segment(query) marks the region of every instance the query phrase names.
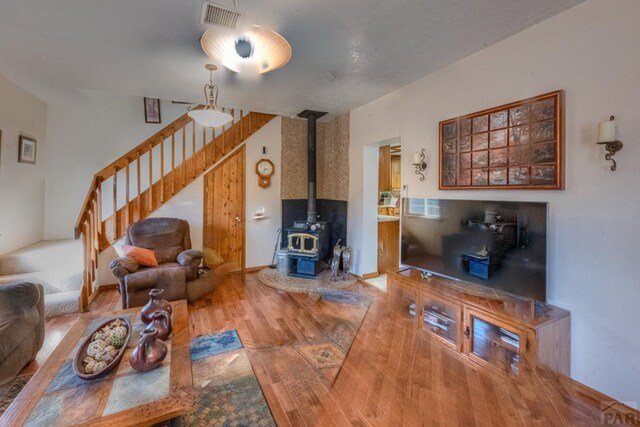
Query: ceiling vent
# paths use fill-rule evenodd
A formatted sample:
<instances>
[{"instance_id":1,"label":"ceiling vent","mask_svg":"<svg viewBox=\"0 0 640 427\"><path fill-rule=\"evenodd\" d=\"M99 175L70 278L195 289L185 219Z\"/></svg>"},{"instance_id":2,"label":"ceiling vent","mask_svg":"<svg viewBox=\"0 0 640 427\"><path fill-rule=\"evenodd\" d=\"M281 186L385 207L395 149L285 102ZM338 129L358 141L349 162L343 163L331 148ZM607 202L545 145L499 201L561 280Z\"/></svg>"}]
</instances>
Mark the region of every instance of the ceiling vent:
<instances>
[{"instance_id":1,"label":"ceiling vent","mask_svg":"<svg viewBox=\"0 0 640 427\"><path fill-rule=\"evenodd\" d=\"M202 23L206 24L219 26L232 29L237 29L242 21L243 14L236 10L230 9L209 1L204 1L202 9Z\"/></svg>"}]
</instances>

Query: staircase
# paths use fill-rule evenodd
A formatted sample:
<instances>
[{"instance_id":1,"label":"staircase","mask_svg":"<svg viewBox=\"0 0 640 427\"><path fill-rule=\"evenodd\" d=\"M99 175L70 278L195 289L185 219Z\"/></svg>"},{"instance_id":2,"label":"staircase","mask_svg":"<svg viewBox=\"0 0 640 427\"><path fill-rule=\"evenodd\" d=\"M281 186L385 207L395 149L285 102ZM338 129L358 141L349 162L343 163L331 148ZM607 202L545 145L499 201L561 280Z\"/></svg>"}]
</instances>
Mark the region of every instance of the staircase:
<instances>
[{"instance_id":1,"label":"staircase","mask_svg":"<svg viewBox=\"0 0 640 427\"><path fill-rule=\"evenodd\" d=\"M93 297L99 253L110 246L123 235L128 225L148 216L211 167L240 145L275 116L262 113L237 111L228 111L234 118L231 123L219 129L200 127L186 113L148 139L95 174L75 226L75 239L83 238L83 283L80 298L80 309L84 311Z\"/></svg>"}]
</instances>

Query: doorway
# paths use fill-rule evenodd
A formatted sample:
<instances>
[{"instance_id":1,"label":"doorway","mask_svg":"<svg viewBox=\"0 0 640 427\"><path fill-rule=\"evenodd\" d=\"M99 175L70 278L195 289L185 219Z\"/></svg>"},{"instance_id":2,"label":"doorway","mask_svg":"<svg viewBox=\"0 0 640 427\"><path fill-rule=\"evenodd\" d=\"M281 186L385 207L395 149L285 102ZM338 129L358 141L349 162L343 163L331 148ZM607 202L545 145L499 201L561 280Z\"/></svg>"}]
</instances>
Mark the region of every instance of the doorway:
<instances>
[{"instance_id":1,"label":"doorway","mask_svg":"<svg viewBox=\"0 0 640 427\"><path fill-rule=\"evenodd\" d=\"M245 264L245 147L243 146L204 176L204 229L203 243L205 254L205 266L230 272L244 271Z\"/></svg>"},{"instance_id":2,"label":"doorway","mask_svg":"<svg viewBox=\"0 0 640 427\"><path fill-rule=\"evenodd\" d=\"M391 271L397 271L399 267L400 212L401 172L401 147L399 141L383 145L379 149L377 221L378 219L378 272L382 274Z\"/></svg>"}]
</instances>

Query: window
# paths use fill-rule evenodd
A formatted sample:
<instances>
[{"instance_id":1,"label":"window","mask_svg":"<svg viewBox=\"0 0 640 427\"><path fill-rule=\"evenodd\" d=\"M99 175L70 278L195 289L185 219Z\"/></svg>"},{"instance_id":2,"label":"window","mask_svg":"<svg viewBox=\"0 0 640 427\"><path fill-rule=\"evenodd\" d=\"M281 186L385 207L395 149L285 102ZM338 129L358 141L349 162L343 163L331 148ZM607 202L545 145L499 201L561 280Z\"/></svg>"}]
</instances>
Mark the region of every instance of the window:
<instances>
[{"instance_id":1,"label":"window","mask_svg":"<svg viewBox=\"0 0 640 427\"><path fill-rule=\"evenodd\" d=\"M413 198L409 199L408 214L410 215L423 216L429 218L436 219L440 219L440 200L436 199L424 199Z\"/></svg>"}]
</instances>

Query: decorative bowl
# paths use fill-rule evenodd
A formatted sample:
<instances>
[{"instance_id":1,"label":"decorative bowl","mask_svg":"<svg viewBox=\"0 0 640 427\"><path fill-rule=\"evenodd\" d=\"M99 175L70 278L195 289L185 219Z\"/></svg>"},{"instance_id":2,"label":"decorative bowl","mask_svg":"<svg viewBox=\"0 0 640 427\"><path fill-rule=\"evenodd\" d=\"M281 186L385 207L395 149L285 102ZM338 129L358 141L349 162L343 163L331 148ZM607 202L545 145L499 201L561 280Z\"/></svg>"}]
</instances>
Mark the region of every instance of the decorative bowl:
<instances>
[{"instance_id":1,"label":"decorative bowl","mask_svg":"<svg viewBox=\"0 0 640 427\"><path fill-rule=\"evenodd\" d=\"M126 349L132 333L132 329L129 319L122 317L117 317L108 320L102 323L96 328L88 334L88 335L82 342L75 355L73 365L73 369L76 375L82 379L89 380L101 377L114 368L120 361ZM92 373L86 373L83 364L84 359L90 356L88 352L90 344L94 341L93 339L94 335L102 330L106 326L120 319L125 324L123 325L127 330L126 334L123 339L123 343L117 352L102 370Z\"/></svg>"}]
</instances>

